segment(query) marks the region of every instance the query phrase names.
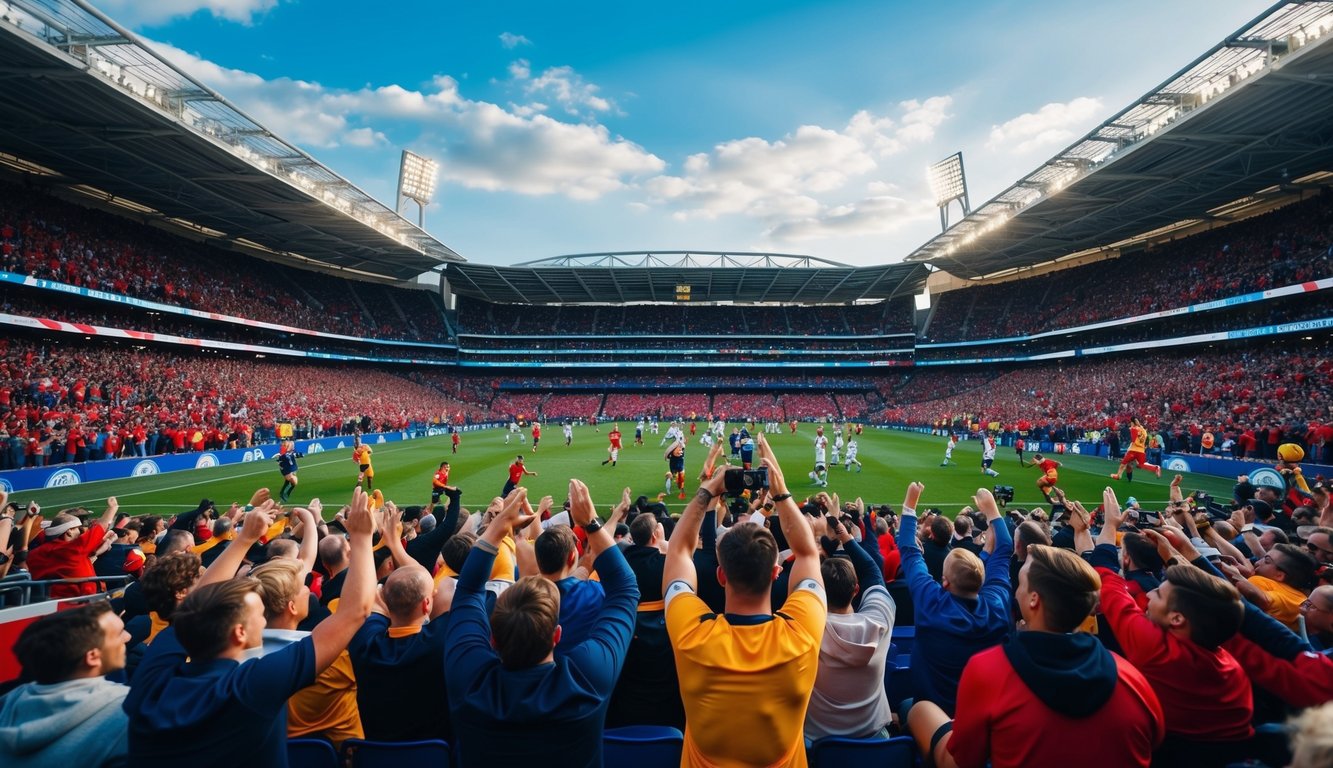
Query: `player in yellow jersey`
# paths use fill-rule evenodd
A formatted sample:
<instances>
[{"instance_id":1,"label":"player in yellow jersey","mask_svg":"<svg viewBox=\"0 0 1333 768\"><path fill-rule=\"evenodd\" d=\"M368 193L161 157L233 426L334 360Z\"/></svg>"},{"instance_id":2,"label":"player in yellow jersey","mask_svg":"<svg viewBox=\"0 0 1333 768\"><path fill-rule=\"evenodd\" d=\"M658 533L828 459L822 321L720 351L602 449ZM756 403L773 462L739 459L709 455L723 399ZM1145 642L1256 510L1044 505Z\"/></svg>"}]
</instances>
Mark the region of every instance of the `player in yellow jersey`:
<instances>
[{"instance_id":1,"label":"player in yellow jersey","mask_svg":"<svg viewBox=\"0 0 1333 768\"><path fill-rule=\"evenodd\" d=\"M789 593L779 612L772 611L771 586L778 573L778 548L771 531L749 521L732 527L719 541L720 581L725 593L725 614L716 613L696 595L698 576L692 559L704 514L725 490L725 472L704 466L709 476L685 510L670 539L664 570L666 623L674 653L686 717L682 766L759 766L800 768L806 765L803 726L816 675L827 610L817 544L810 527L790 493L777 462L762 433L756 442L760 461L768 470L769 490L794 559L790 575ZM712 452L709 463L715 462L718 452Z\"/></svg>"},{"instance_id":2,"label":"player in yellow jersey","mask_svg":"<svg viewBox=\"0 0 1333 768\"><path fill-rule=\"evenodd\" d=\"M1161 467L1148 463L1146 456L1146 445L1148 437L1148 433L1141 423L1138 417L1132 417L1130 429L1131 443L1129 449L1121 460L1120 466L1116 472L1109 476L1113 479L1120 479L1121 473L1128 469L1132 472L1131 464L1155 473L1157 477L1161 478Z\"/></svg>"},{"instance_id":3,"label":"player in yellow jersey","mask_svg":"<svg viewBox=\"0 0 1333 768\"><path fill-rule=\"evenodd\" d=\"M354 443L352 457L354 463L358 465L357 487L362 487L363 481L366 489L373 489L374 470L371 461L372 450L368 445L361 442L358 435Z\"/></svg>"}]
</instances>

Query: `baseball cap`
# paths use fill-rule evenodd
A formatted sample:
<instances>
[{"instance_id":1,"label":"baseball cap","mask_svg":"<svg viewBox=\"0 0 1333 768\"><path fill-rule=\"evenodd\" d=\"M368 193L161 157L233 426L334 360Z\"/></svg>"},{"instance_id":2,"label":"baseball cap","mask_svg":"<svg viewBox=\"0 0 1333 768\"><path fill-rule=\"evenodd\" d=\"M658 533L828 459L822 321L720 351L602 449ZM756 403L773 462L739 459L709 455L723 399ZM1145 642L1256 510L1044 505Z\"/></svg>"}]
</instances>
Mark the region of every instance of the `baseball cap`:
<instances>
[{"instance_id":1,"label":"baseball cap","mask_svg":"<svg viewBox=\"0 0 1333 768\"><path fill-rule=\"evenodd\" d=\"M82 527L83 523L80 520L77 519L60 524L48 526L45 530L45 534L48 538L62 535L73 528Z\"/></svg>"}]
</instances>

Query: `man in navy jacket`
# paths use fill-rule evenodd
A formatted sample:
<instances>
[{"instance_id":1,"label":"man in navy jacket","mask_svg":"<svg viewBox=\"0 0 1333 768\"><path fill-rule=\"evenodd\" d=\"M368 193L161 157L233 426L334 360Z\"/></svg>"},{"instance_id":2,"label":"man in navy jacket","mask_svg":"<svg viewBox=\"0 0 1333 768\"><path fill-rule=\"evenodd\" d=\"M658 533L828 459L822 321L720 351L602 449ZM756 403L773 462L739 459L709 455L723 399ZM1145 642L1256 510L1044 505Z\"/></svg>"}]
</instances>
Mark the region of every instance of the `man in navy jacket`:
<instances>
[{"instance_id":1,"label":"man in navy jacket","mask_svg":"<svg viewBox=\"0 0 1333 768\"><path fill-rule=\"evenodd\" d=\"M602 735L607 706L624 661L634 628L639 593L635 578L609 530L599 526L586 484L571 479L569 492L571 521L588 532L588 547L606 594L600 614L587 638L556 656L553 651L560 638L558 587L540 576L524 577L500 595L488 620L485 607L485 583L502 540L534 519L520 512L527 490L518 487L506 500L505 507L474 545L457 583L447 632L446 657L448 695L452 706L462 765L485 765L602 766Z\"/></svg>"}]
</instances>

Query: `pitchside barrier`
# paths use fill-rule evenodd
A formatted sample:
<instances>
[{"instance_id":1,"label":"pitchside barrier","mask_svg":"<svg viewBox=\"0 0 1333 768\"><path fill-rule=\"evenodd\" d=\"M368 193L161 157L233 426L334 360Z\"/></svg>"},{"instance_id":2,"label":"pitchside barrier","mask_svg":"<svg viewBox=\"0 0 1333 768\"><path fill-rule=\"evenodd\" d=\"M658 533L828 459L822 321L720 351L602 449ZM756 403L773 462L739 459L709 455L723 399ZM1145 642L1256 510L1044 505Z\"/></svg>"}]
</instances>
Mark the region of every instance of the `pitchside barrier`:
<instances>
[{"instance_id":1,"label":"pitchside barrier","mask_svg":"<svg viewBox=\"0 0 1333 768\"><path fill-rule=\"evenodd\" d=\"M1274 468L1274 460L1252 459L1238 459L1217 454L1196 454L1163 452L1160 461L1164 474L1197 473L1233 479L1247 474L1253 484L1281 485L1281 477ZM1026 456L1036 452L1058 455L1068 454L1105 458L1109 457L1109 446L1103 442L1081 441L1060 442L1044 441L1027 441L1025 449ZM1318 475L1333 479L1333 465L1301 462L1302 474L1311 485ZM938 428L888 425L887 428L933 435ZM1000 443L1012 449L1013 439L1007 438ZM1149 461L1156 459L1154 451L1148 450ZM970 437L965 433L959 432L960 439Z\"/></svg>"},{"instance_id":2,"label":"pitchside barrier","mask_svg":"<svg viewBox=\"0 0 1333 768\"><path fill-rule=\"evenodd\" d=\"M270 443L256 447L158 455L149 457L134 457L29 468L0 472L0 488L8 493L70 486L82 483L154 475L169 472L271 460L278 455L278 443ZM450 433L448 428L432 426L393 432L366 434L361 437L364 442L375 445ZM296 440L296 450L308 456L326 451L350 448L354 439L351 434L310 440ZM469 432L500 425L494 422L455 427L460 431Z\"/></svg>"}]
</instances>

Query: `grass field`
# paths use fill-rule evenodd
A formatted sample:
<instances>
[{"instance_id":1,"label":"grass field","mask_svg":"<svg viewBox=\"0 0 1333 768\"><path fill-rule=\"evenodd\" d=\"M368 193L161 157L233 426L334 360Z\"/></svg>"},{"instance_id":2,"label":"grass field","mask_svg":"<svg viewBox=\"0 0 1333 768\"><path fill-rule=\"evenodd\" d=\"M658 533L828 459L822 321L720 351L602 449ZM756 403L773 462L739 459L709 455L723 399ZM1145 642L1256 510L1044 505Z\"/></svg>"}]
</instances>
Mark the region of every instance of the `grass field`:
<instances>
[{"instance_id":1,"label":"grass field","mask_svg":"<svg viewBox=\"0 0 1333 768\"><path fill-rule=\"evenodd\" d=\"M448 436L374 446L375 485L400 506L428 503L431 476L441 460L451 461L451 483L463 489L463 506L479 509L502 490L508 466L519 451L538 476L524 479L532 498L551 494L559 505L566 496L568 479L575 476L588 484L602 513L618 500L622 487L653 498L662 491L666 468L659 436L645 435L645 446L633 446L633 428L627 424L618 467L601 466L607 449L606 424L600 433L587 426L575 426L573 446L565 447L559 426L549 426L536 454L530 444L505 444L502 430L465 433L458 455L451 454ZM936 506L952 515L982 486L1009 485L1015 488L1014 506L1029 507L1043 503L1035 485L1037 469L1020 467L1012 448L999 448L995 465L999 478L988 478L980 472L980 442L964 441L953 451L954 465L941 468L945 439L912 433L870 429L859 438L862 472L830 468L828 489L847 501L860 496L870 503L901 504L906 484L917 479L926 485L922 506ZM223 510L233 501L246 502L255 488L268 487L276 494L282 483L275 460L92 483L16 495L15 501L37 500L48 515L64 507L83 506L98 512L108 496L117 496L121 508L132 514L173 514L194 508L202 497L210 498ZM1101 489L1111 483L1123 499L1132 495L1146 505L1166 501L1169 474L1159 480L1145 472L1137 472L1132 483L1108 479L1116 464L1104 459L1068 455L1061 457L1060 486L1073 498L1100 504ZM328 517L350 498L357 470L347 449L311 455L300 461L300 485L291 498L294 504L321 497ZM793 493L799 497L818 490L806 475L812 469L814 425L801 423L797 432L769 436ZM1185 478L1186 491L1199 489L1229 499L1232 480L1197 474ZM692 440L687 447L687 493L692 492L707 449ZM673 494L665 500L677 512L686 504Z\"/></svg>"}]
</instances>

